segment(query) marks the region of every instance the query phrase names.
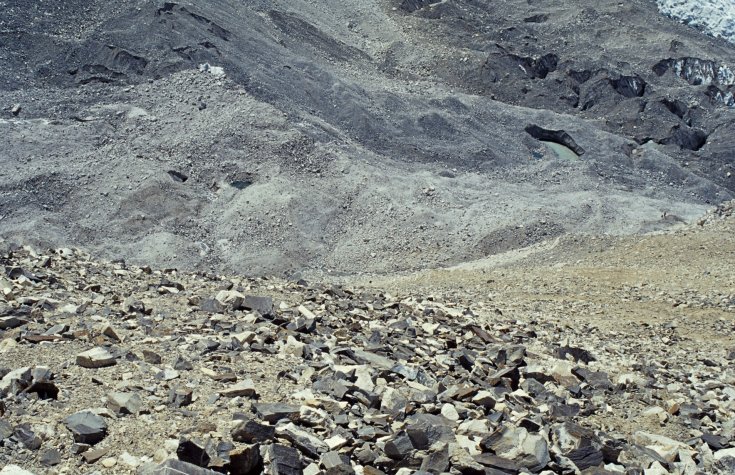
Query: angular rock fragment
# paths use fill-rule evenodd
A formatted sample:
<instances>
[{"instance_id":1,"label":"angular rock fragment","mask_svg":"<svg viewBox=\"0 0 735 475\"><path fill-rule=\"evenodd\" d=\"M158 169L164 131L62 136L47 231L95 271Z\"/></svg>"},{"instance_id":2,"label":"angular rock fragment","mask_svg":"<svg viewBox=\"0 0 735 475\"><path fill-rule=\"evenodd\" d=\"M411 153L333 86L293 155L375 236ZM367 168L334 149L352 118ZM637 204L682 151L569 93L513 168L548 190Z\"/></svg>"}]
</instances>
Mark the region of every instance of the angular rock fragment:
<instances>
[{"instance_id":1,"label":"angular rock fragment","mask_svg":"<svg viewBox=\"0 0 735 475\"><path fill-rule=\"evenodd\" d=\"M104 419L90 411L82 411L67 417L64 421L65 426L71 431L74 437L74 442L93 445L103 440L107 433L107 424Z\"/></svg>"},{"instance_id":2,"label":"angular rock fragment","mask_svg":"<svg viewBox=\"0 0 735 475\"><path fill-rule=\"evenodd\" d=\"M395 460L403 460L410 456L413 452L415 450L411 441L407 433L401 432L385 443L385 454L389 457Z\"/></svg>"},{"instance_id":3,"label":"angular rock fragment","mask_svg":"<svg viewBox=\"0 0 735 475\"><path fill-rule=\"evenodd\" d=\"M294 448L278 444L273 444L266 449L264 459L267 466L266 472L270 475L301 475L303 471L303 464L298 451Z\"/></svg>"},{"instance_id":4,"label":"angular rock fragment","mask_svg":"<svg viewBox=\"0 0 735 475\"><path fill-rule=\"evenodd\" d=\"M272 316L273 312L273 303L272 298L268 297L248 295L243 298L242 307L248 310L257 311L261 316L267 317Z\"/></svg>"},{"instance_id":5,"label":"angular rock fragment","mask_svg":"<svg viewBox=\"0 0 735 475\"><path fill-rule=\"evenodd\" d=\"M257 403L253 405L256 412L260 418L267 422L274 423L284 419L292 421L298 420L300 413L300 408L297 406L281 403Z\"/></svg>"},{"instance_id":6,"label":"angular rock fragment","mask_svg":"<svg viewBox=\"0 0 735 475\"><path fill-rule=\"evenodd\" d=\"M134 414L138 414L141 410L143 406L143 399L136 393L129 393L113 392L108 395L107 402L107 407L118 415Z\"/></svg>"},{"instance_id":7,"label":"angular rock fragment","mask_svg":"<svg viewBox=\"0 0 735 475\"><path fill-rule=\"evenodd\" d=\"M179 441L176 453L179 460L185 462L201 467L207 467L211 459L205 448L193 441L188 439L183 439Z\"/></svg>"},{"instance_id":8,"label":"angular rock fragment","mask_svg":"<svg viewBox=\"0 0 735 475\"><path fill-rule=\"evenodd\" d=\"M276 435L290 442L303 453L309 457L314 458L318 458L320 454L328 451L329 449L323 439L306 430L299 427L292 423L280 424L276 426Z\"/></svg>"},{"instance_id":9,"label":"angular rock fragment","mask_svg":"<svg viewBox=\"0 0 735 475\"><path fill-rule=\"evenodd\" d=\"M232 397L236 397L240 396L247 397L251 397L256 395L256 391L254 383L251 379L246 379L220 392L221 396Z\"/></svg>"},{"instance_id":10,"label":"angular rock fragment","mask_svg":"<svg viewBox=\"0 0 735 475\"><path fill-rule=\"evenodd\" d=\"M341 455L337 452L332 451L326 453L321 456L320 463L327 475L354 475L355 471L350 462L349 457Z\"/></svg>"},{"instance_id":11,"label":"angular rock fragment","mask_svg":"<svg viewBox=\"0 0 735 475\"><path fill-rule=\"evenodd\" d=\"M42 442L41 438L33 431L29 423L25 423L15 427L13 434L13 438L30 450L36 450L40 449Z\"/></svg>"},{"instance_id":12,"label":"angular rock fragment","mask_svg":"<svg viewBox=\"0 0 735 475\"><path fill-rule=\"evenodd\" d=\"M275 438L275 427L267 425L261 424L253 420L245 420L233 429L231 434L234 440L238 442L254 443L257 442L265 442Z\"/></svg>"},{"instance_id":13,"label":"angular rock fragment","mask_svg":"<svg viewBox=\"0 0 735 475\"><path fill-rule=\"evenodd\" d=\"M260 448L257 444L250 446L237 448L229 452L229 460L230 458L229 469L231 475L248 475L262 473L263 471L263 462L260 452Z\"/></svg>"},{"instance_id":14,"label":"angular rock fragment","mask_svg":"<svg viewBox=\"0 0 735 475\"><path fill-rule=\"evenodd\" d=\"M192 404L193 400L193 390L189 388L181 387L172 388L169 392L168 404L178 408L184 407Z\"/></svg>"}]
</instances>

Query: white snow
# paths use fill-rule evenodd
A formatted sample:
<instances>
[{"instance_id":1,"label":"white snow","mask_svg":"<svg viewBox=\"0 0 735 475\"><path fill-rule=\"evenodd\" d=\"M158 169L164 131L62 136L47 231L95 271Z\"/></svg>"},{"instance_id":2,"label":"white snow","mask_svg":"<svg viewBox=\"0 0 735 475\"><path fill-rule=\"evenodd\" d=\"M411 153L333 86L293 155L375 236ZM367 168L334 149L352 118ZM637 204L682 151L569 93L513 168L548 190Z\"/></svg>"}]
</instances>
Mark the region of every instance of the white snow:
<instances>
[{"instance_id":1,"label":"white snow","mask_svg":"<svg viewBox=\"0 0 735 475\"><path fill-rule=\"evenodd\" d=\"M684 23L699 27L709 34L721 37L735 44L735 0L657 0L659 10L664 14L675 18Z\"/></svg>"}]
</instances>

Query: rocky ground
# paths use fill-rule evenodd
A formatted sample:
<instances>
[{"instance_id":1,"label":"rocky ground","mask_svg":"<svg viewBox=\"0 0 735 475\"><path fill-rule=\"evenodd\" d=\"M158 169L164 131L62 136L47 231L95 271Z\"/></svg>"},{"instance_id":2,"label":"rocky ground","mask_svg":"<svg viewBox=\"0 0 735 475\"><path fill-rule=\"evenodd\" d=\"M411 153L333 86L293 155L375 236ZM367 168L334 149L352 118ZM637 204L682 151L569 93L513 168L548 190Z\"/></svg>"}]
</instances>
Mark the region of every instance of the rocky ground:
<instances>
[{"instance_id":1,"label":"rocky ground","mask_svg":"<svg viewBox=\"0 0 735 475\"><path fill-rule=\"evenodd\" d=\"M0 284L0 454L1 474L111 473L176 474L254 473L293 474L465 473L470 474L561 473L727 474L735 472L735 272L733 203L720 206L696 223L676 231L634 238L565 238L453 268L395 276L358 277L325 283L158 270L119 262L100 262L75 249L35 250L3 242Z\"/></svg>"}]
</instances>

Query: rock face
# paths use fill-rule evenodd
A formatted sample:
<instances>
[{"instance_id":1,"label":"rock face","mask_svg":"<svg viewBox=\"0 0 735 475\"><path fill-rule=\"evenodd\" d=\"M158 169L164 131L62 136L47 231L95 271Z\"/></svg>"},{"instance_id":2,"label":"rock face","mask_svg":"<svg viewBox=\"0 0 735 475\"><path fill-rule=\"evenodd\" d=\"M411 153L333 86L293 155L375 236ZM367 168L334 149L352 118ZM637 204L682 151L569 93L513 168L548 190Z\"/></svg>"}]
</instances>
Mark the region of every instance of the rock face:
<instances>
[{"instance_id":1,"label":"rock face","mask_svg":"<svg viewBox=\"0 0 735 475\"><path fill-rule=\"evenodd\" d=\"M270 279L226 278L95 262L76 250L59 250L47 255L16 247L0 256L6 272L5 312L24 315L27 323L2 331L0 341L11 341L0 368L0 458L36 471L76 469L135 471L146 474L489 473L730 473L735 463L735 380L731 370L732 348L686 340L678 322L636 325L627 334L620 326L613 337L588 324L573 321L564 307L558 319L543 315L559 307L554 299L539 313L537 293L528 307L506 302L501 310L498 297L487 303L461 295L439 297L418 292L398 296L372 289ZM734 296L696 297L686 290L689 306L728 316L735 310ZM731 207L722 205L687 234L732 221ZM630 292L640 302L679 302L645 286ZM704 322L718 335L735 330L725 317ZM200 304L214 294L222 304L221 312L211 312ZM42 341L28 337L51 333L60 337ZM259 295L258 305L246 303L249 292ZM40 350L47 366L32 366ZM295 341L302 351L290 350Z\"/></svg>"},{"instance_id":2,"label":"rock face","mask_svg":"<svg viewBox=\"0 0 735 475\"><path fill-rule=\"evenodd\" d=\"M97 256L159 267L278 275L327 270L331 273L382 272L454 264L547 241L568 233L633 233L679 226L662 213L690 222L710 205L735 197L732 175L735 47L661 15L652 0L597 4L582 0L556 2L451 0L353 0L232 2L200 0L194 5L175 2L71 1L51 10L29 0L5 0L0 30L19 34L0 44L4 67L0 72L0 192L3 196L0 235L45 244L74 243L94 250ZM201 308L215 314L237 305L265 316L270 312L267 294L221 288L200 297ZM730 0L660 1L666 5L731 5ZM18 325L23 316L0 316L0 326ZM733 28L726 11L712 8L725 27ZM173 286L160 285L160 293L181 292Z\"/></svg>"}]
</instances>

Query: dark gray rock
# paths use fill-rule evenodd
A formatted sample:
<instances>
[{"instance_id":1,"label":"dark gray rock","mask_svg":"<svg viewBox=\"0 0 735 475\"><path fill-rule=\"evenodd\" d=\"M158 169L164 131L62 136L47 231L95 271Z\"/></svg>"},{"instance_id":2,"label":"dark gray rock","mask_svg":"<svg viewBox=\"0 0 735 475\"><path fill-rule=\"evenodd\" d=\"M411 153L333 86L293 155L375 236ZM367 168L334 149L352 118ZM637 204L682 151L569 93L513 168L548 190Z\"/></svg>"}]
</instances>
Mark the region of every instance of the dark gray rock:
<instances>
[{"instance_id":1,"label":"dark gray rock","mask_svg":"<svg viewBox=\"0 0 735 475\"><path fill-rule=\"evenodd\" d=\"M179 355L175 361L173 367L175 370L182 371L189 371L193 369L193 366L191 362Z\"/></svg>"},{"instance_id":2,"label":"dark gray rock","mask_svg":"<svg viewBox=\"0 0 735 475\"><path fill-rule=\"evenodd\" d=\"M273 316L273 303L272 298L268 297L260 296L246 295L242 303L242 307L249 310L256 311L263 316Z\"/></svg>"},{"instance_id":3,"label":"dark gray rock","mask_svg":"<svg viewBox=\"0 0 735 475\"><path fill-rule=\"evenodd\" d=\"M72 432L75 442L93 445L103 440L107 433L108 426L103 418L89 411L81 411L66 418L64 421L65 426Z\"/></svg>"},{"instance_id":4,"label":"dark gray rock","mask_svg":"<svg viewBox=\"0 0 735 475\"><path fill-rule=\"evenodd\" d=\"M276 433L279 437L289 441L298 449L307 456L313 458L318 458L320 454L326 452L328 448L321 438L307 430L299 427L292 423L282 423L276 426Z\"/></svg>"},{"instance_id":5,"label":"dark gray rock","mask_svg":"<svg viewBox=\"0 0 735 475\"><path fill-rule=\"evenodd\" d=\"M259 423L253 420L245 420L233 429L231 435L236 442L244 442L248 443L261 442L265 442L275 438L275 427Z\"/></svg>"},{"instance_id":6,"label":"dark gray rock","mask_svg":"<svg viewBox=\"0 0 735 475\"><path fill-rule=\"evenodd\" d=\"M183 387L177 388L171 388L169 391L168 404L174 407L180 408L192 404L193 400L193 390L189 388Z\"/></svg>"},{"instance_id":7,"label":"dark gray rock","mask_svg":"<svg viewBox=\"0 0 735 475\"><path fill-rule=\"evenodd\" d=\"M207 467L212 457L207 453L206 449L190 439L183 439L179 441L176 453L179 460L201 467Z\"/></svg>"},{"instance_id":8,"label":"dark gray rock","mask_svg":"<svg viewBox=\"0 0 735 475\"><path fill-rule=\"evenodd\" d=\"M392 459L397 460L403 460L410 456L413 452L415 450L411 441L411 440L406 432L401 432L385 443L385 454Z\"/></svg>"},{"instance_id":9,"label":"dark gray rock","mask_svg":"<svg viewBox=\"0 0 735 475\"><path fill-rule=\"evenodd\" d=\"M143 356L143 360L147 363L155 365L159 365L162 363L162 359L161 355L149 350L144 349L142 352Z\"/></svg>"},{"instance_id":10,"label":"dark gray rock","mask_svg":"<svg viewBox=\"0 0 735 475\"><path fill-rule=\"evenodd\" d=\"M41 455L39 459L39 463L44 466L49 467L57 465L61 463L61 452L57 449L53 448L44 451Z\"/></svg>"},{"instance_id":11,"label":"dark gray rock","mask_svg":"<svg viewBox=\"0 0 735 475\"><path fill-rule=\"evenodd\" d=\"M229 466L230 475L252 475L264 472L263 471L263 461L260 452L260 446L256 444L251 446L237 448L229 452L229 457L230 461Z\"/></svg>"},{"instance_id":12,"label":"dark gray rock","mask_svg":"<svg viewBox=\"0 0 735 475\"><path fill-rule=\"evenodd\" d=\"M253 405L255 411L262 420L272 423L275 423L283 419L294 421L298 420L300 413L300 408L297 406L281 403L257 403Z\"/></svg>"},{"instance_id":13,"label":"dark gray rock","mask_svg":"<svg viewBox=\"0 0 735 475\"><path fill-rule=\"evenodd\" d=\"M225 313L225 306L220 302L214 298L208 298L202 300L199 305L200 311L210 313Z\"/></svg>"},{"instance_id":14,"label":"dark gray rock","mask_svg":"<svg viewBox=\"0 0 735 475\"><path fill-rule=\"evenodd\" d=\"M303 472L303 464L299 452L294 448L278 444L273 444L266 449L265 456L265 460L267 464L266 472L270 475L301 475Z\"/></svg>"},{"instance_id":15,"label":"dark gray rock","mask_svg":"<svg viewBox=\"0 0 735 475\"><path fill-rule=\"evenodd\" d=\"M572 372L576 377L585 382L594 389L599 389L603 390L612 389L613 386L607 373L603 372L596 372L590 371L585 368L573 368Z\"/></svg>"},{"instance_id":16,"label":"dark gray rock","mask_svg":"<svg viewBox=\"0 0 735 475\"><path fill-rule=\"evenodd\" d=\"M425 472L436 474L447 472L449 467L449 449L448 445L444 445L440 450L431 453L422 460L420 469Z\"/></svg>"},{"instance_id":17,"label":"dark gray rock","mask_svg":"<svg viewBox=\"0 0 735 475\"><path fill-rule=\"evenodd\" d=\"M40 449L42 442L41 438L33 431L29 423L25 423L15 427L13 434L13 438L30 450L36 450Z\"/></svg>"}]
</instances>

